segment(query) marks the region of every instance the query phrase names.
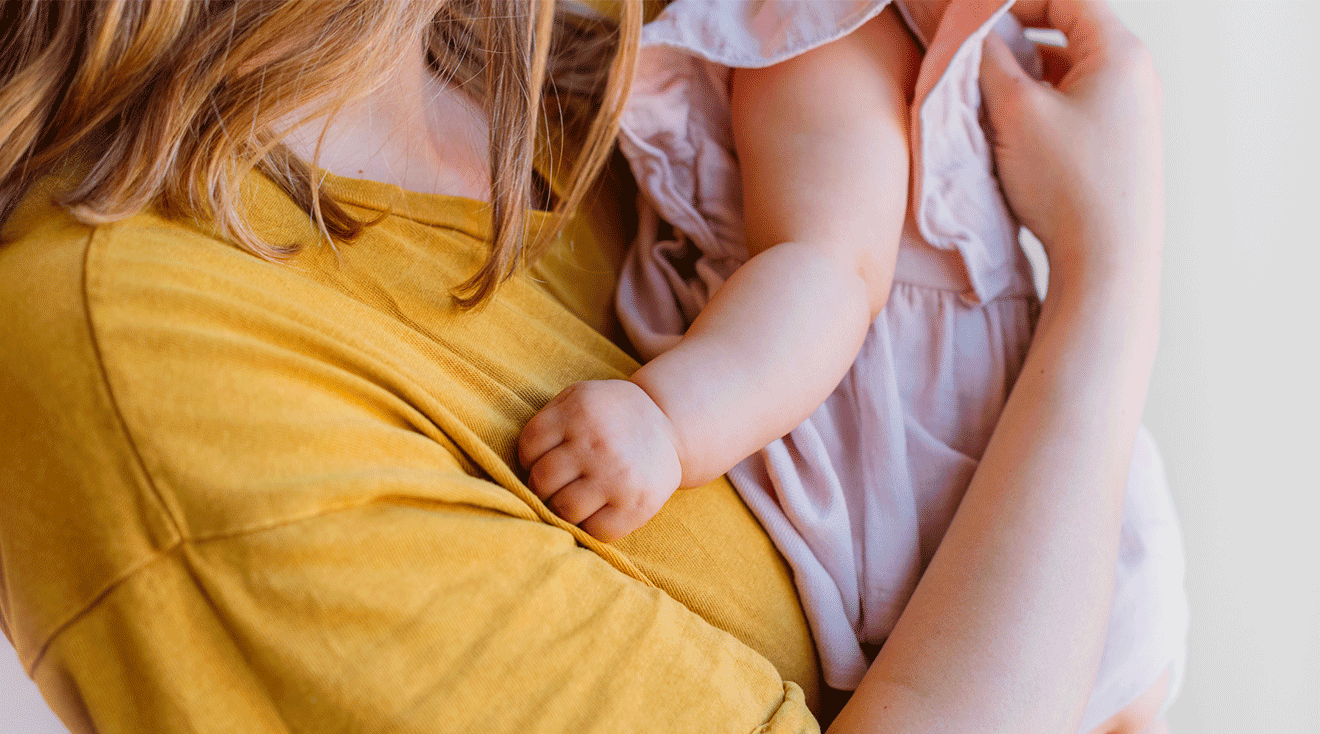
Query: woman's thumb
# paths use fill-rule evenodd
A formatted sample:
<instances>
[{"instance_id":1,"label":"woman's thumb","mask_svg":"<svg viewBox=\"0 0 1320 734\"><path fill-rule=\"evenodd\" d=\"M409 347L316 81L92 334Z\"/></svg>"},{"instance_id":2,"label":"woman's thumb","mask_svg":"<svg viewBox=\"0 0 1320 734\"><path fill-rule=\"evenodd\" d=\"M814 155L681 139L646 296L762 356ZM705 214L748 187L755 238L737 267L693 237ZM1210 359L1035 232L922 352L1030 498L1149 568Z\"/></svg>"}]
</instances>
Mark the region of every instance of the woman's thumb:
<instances>
[{"instance_id":1,"label":"woman's thumb","mask_svg":"<svg viewBox=\"0 0 1320 734\"><path fill-rule=\"evenodd\" d=\"M987 110L994 122L1000 110L1007 110L1022 102L1021 95L1028 95L1042 91L1034 80L1024 71L1007 45L997 34L992 32L988 34L984 43L980 71L980 86Z\"/></svg>"}]
</instances>

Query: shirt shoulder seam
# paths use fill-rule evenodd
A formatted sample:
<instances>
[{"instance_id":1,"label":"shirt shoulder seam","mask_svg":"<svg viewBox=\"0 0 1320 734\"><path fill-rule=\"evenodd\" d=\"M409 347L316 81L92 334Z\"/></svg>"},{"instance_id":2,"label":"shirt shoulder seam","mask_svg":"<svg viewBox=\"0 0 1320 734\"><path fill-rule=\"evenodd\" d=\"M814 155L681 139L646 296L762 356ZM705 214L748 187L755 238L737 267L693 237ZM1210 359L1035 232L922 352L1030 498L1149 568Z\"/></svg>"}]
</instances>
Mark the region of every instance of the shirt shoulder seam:
<instances>
[{"instance_id":1,"label":"shirt shoulder seam","mask_svg":"<svg viewBox=\"0 0 1320 734\"><path fill-rule=\"evenodd\" d=\"M91 276L93 251L96 247L98 240L104 241L114 224L94 227L88 237L88 243L83 255L81 270L81 289L84 315L97 375L105 392L109 410L116 425L118 434L128 449L133 462L138 468L162 516L175 537L176 542L185 536L180 521L172 512L144 459L142 453L124 416L117 396L109 378L104 356L104 351L92 311Z\"/></svg>"}]
</instances>

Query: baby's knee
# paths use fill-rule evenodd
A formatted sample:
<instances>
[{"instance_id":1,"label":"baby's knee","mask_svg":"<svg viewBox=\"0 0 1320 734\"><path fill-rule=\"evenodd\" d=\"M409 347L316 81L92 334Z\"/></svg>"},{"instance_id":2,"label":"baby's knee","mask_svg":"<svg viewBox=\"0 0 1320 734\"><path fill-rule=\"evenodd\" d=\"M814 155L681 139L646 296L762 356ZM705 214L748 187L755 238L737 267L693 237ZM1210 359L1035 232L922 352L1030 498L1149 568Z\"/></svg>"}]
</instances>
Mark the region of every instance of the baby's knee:
<instances>
[{"instance_id":1,"label":"baby's knee","mask_svg":"<svg viewBox=\"0 0 1320 734\"><path fill-rule=\"evenodd\" d=\"M1171 672L1167 670L1162 676L1135 700L1125 708L1094 729L1088 734L1168 734L1167 725L1161 716L1161 710L1168 694Z\"/></svg>"}]
</instances>

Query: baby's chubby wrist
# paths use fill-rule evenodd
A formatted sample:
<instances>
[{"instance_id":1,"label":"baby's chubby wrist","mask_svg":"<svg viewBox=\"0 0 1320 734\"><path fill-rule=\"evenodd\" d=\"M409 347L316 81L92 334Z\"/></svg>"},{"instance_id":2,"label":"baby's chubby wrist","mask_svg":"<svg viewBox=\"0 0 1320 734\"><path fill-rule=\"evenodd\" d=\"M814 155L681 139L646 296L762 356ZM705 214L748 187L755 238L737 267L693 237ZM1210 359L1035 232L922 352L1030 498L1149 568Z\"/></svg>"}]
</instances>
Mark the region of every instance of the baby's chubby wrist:
<instances>
[{"instance_id":1,"label":"baby's chubby wrist","mask_svg":"<svg viewBox=\"0 0 1320 734\"><path fill-rule=\"evenodd\" d=\"M677 460L682 469L682 476L677 488L687 488L704 485L724 472L717 472L707 478L698 466L699 462L695 454L688 447L690 432L684 430L675 418L679 411L674 411L672 406L667 411L665 403L666 391L659 389L650 372L644 367L634 374L627 382L637 390L654 409L653 422L667 438Z\"/></svg>"},{"instance_id":2,"label":"baby's chubby wrist","mask_svg":"<svg viewBox=\"0 0 1320 734\"><path fill-rule=\"evenodd\" d=\"M646 390L646 386L630 379L625 381L620 380L621 386L625 384L634 388L638 395L637 400L640 409L646 417L647 422L655 428L656 432L664 436L670 449L681 466L685 467L688 457L679 428L660 402ZM687 486L680 482L680 487Z\"/></svg>"}]
</instances>

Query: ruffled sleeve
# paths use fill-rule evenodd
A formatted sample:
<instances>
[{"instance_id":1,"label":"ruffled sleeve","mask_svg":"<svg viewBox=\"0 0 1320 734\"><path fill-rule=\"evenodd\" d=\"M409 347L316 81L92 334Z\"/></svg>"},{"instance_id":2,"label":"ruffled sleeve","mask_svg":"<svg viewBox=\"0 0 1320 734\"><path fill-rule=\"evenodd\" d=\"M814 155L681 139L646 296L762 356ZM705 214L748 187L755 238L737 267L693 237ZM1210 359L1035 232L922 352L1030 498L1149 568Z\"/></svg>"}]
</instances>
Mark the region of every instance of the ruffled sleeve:
<instances>
[{"instance_id":1,"label":"ruffled sleeve","mask_svg":"<svg viewBox=\"0 0 1320 734\"><path fill-rule=\"evenodd\" d=\"M741 186L730 128L729 83L731 67L766 67L846 35L882 11L890 1L819 2L811 0L721 1L677 0L643 29L641 56L632 95L621 120L621 145L642 190L643 228L621 277L617 306L626 331L643 357L651 358L673 345L720 284L747 258L743 237ZM923 41L930 36L912 111L912 139L918 231L928 245L959 253L972 286L968 298L985 303L1003 290L1023 263L1017 248L1018 227L995 180L991 151L981 123L978 75L982 40L993 30L1006 38L1026 69L1039 74L1039 58L1008 10L1010 3L951 3L933 33L916 33ZM673 226L674 236L662 235L661 220ZM916 29L911 15L900 1L904 17Z\"/></svg>"}]
</instances>

